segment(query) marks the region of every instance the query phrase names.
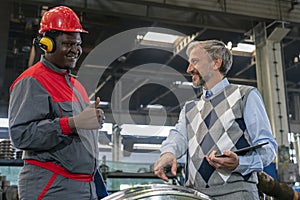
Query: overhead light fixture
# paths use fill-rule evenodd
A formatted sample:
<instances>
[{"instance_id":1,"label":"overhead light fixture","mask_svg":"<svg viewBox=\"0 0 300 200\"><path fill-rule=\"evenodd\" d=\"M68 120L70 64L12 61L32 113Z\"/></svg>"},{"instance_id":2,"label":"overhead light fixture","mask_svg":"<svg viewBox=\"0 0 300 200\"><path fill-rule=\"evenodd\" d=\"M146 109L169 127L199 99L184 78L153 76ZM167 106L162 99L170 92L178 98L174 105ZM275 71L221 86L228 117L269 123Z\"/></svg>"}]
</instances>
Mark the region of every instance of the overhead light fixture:
<instances>
[{"instance_id":1,"label":"overhead light fixture","mask_svg":"<svg viewBox=\"0 0 300 200\"><path fill-rule=\"evenodd\" d=\"M0 128L8 128L9 126L8 118L0 118Z\"/></svg>"},{"instance_id":2,"label":"overhead light fixture","mask_svg":"<svg viewBox=\"0 0 300 200\"><path fill-rule=\"evenodd\" d=\"M159 110L164 108L164 106L157 104L149 105L145 105L141 104L140 107L142 109L155 109Z\"/></svg>"},{"instance_id":3,"label":"overhead light fixture","mask_svg":"<svg viewBox=\"0 0 300 200\"><path fill-rule=\"evenodd\" d=\"M248 53L252 53L254 52L256 48L255 49L255 45L251 44L243 43L239 43L238 42L237 47L232 47L232 49L230 50L235 51Z\"/></svg>"},{"instance_id":4,"label":"overhead light fixture","mask_svg":"<svg viewBox=\"0 0 300 200\"><path fill-rule=\"evenodd\" d=\"M122 130L121 131L121 135L125 135L140 136L146 136L148 137L153 136L160 137L164 137L168 136L170 130L174 128L174 126L165 126L149 125L145 125L127 124L122 124L121 126Z\"/></svg>"},{"instance_id":5,"label":"overhead light fixture","mask_svg":"<svg viewBox=\"0 0 300 200\"><path fill-rule=\"evenodd\" d=\"M173 43L180 37L177 35L169 34L154 32L147 32L143 38L143 40L156 42Z\"/></svg>"},{"instance_id":6,"label":"overhead light fixture","mask_svg":"<svg viewBox=\"0 0 300 200\"><path fill-rule=\"evenodd\" d=\"M144 143L140 144L142 143L138 143L133 145L133 149L140 150L159 150L161 146L161 144L146 144Z\"/></svg>"},{"instance_id":7,"label":"overhead light fixture","mask_svg":"<svg viewBox=\"0 0 300 200\"><path fill-rule=\"evenodd\" d=\"M100 105L105 106L109 105L110 103L111 102L101 101L100 100Z\"/></svg>"},{"instance_id":8,"label":"overhead light fixture","mask_svg":"<svg viewBox=\"0 0 300 200\"><path fill-rule=\"evenodd\" d=\"M178 35L171 34L165 33L153 32L149 31L144 35L139 34L136 38L140 43L140 44L145 45L156 46L173 48L175 45L183 39L183 37Z\"/></svg>"},{"instance_id":9,"label":"overhead light fixture","mask_svg":"<svg viewBox=\"0 0 300 200\"><path fill-rule=\"evenodd\" d=\"M164 107L164 106L157 104L153 104L155 105L147 105L146 108L149 109L163 109Z\"/></svg>"}]
</instances>

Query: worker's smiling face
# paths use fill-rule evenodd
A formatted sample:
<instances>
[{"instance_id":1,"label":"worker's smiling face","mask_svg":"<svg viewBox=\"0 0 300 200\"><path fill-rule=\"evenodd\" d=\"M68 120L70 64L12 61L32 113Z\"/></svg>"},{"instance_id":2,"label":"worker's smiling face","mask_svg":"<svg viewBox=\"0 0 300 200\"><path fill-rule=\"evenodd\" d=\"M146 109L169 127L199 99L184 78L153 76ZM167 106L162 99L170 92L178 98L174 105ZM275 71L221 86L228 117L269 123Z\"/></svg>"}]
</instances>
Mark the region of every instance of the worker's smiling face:
<instances>
[{"instance_id":1,"label":"worker's smiling face","mask_svg":"<svg viewBox=\"0 0 300 200\"><path fill-rule=\"evenodd\" d=\"M55 65L56 66L62 69L72 69L75 67L78 60L82 52L81 44L82 42L81 38L80 33L69 33L65 32L56 37L55 42L56 46L54 52L45 54L45 58Z\"/></svg>"}]
</instances>

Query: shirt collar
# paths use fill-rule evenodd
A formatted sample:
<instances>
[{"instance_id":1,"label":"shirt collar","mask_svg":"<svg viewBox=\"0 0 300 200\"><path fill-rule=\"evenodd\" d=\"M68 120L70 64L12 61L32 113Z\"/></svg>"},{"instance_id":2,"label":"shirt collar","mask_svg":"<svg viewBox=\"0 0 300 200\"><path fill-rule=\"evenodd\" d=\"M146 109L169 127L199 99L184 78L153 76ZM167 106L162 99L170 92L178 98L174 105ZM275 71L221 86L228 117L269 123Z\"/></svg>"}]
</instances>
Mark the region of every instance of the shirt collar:
<instances>
[{"instance_id":1,"label":"shirt collar","mask_svg":"<svg viewBox=\"0 0 300 200\"><path fill-rule=\"evenodd\" d=\"M210 91L214 94L218 93L219 92L225 88L225 87L229 85L229 82L227 78L225 78L223 79L212 88L211 89ZM206 91L203 87L203 94L205 94L207 90Z\"/></svg>"}]
</instances>

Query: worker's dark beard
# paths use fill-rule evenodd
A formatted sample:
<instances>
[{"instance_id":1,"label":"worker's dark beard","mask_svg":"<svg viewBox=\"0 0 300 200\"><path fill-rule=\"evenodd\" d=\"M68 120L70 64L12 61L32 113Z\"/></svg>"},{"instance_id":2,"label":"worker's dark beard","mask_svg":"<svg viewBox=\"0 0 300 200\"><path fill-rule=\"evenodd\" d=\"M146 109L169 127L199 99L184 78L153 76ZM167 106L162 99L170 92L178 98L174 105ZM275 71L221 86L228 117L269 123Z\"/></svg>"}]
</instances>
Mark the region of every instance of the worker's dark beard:
<instances>
[{"instance_id":1,"label":"worker's dark beard","mask_svg":"<svg viewBox=\"0 0 300 200\"><path fill-rule=\"evenodd\" d=\"M200 74L198 74L199 78L198 82L196 83L193 82L193 87L195 88L199 88L204 87L202 86L206 83L205 82Z\"/></svg>"}]
</instances>

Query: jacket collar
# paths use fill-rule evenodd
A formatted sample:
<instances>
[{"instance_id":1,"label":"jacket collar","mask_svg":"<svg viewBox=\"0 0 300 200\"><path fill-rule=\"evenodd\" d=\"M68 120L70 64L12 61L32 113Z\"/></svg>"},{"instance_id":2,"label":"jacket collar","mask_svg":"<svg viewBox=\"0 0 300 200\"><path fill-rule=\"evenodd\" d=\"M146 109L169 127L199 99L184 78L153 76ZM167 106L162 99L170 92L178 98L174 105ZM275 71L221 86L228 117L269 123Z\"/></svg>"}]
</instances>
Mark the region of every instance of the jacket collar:
<instances>
[{"instance_id":1,"label":"jacket collar","mask_svg":"<svg viewBox=\"0 0 300 200\"><path fill-rule=\"evenodd\" d=\"M43 55L40 60L40 62L48 68L57 73L63 75L69 74L69 70L67 69L62 69L57 67L50 62L46 59L45 58Z\"/></svg>"}]
</instances>

